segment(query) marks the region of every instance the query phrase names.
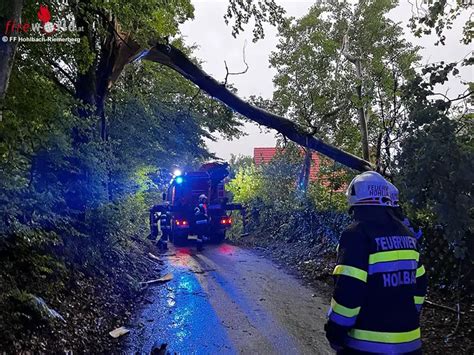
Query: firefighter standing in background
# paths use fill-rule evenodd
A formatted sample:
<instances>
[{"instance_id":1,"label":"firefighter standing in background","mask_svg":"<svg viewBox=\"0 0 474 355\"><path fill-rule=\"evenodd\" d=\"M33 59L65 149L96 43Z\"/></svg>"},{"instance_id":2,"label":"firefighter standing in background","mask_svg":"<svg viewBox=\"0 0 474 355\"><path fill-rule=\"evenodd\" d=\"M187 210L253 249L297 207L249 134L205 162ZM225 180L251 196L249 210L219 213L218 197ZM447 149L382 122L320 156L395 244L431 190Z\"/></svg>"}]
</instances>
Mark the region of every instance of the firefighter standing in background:
<instances>
[{"instance_id":1,"label":"firefighter standing in background","mask_svg":"<svg viewBox=\"0 0 474 355\"><path fill-rule=\"evenodd\" d=\"M151 240L156 240L159 233L158 224L158 217L161 206L159 205L154 205L149 211L149 216L150 234L148 235L148 239Z\"/></svg>"},{"instance_id":2,"label":"firefighter standing in background","mask_svg":"<svg viewBox=\"0 0 474 355\"><path fill-rule=\"evenodd\" d=\"M150 233L148 239L152 240L156 240L159 234L160 229L161 230L161 234L160 238L157 243L159 249L164 250L168 250L167 242L171 229L170 223L171 223L170 209L169 202L165 202L164 206L160 205L154 205L150 210L149 218L150 228Z\"/></svg>"},{"instance_id":3,"label":"firefighter standing in background","mask_svg":"<svg viewBox=\"0 0 474 355\"><path fill-rule=\"evenodd\" d=\"M159 222L161 232L161 236L159 241L158 242L158 246L160 250L166 250L168 249L167 242L169 238L171 231L171 211L170 206L168 201L167 200L164 204L163 209L159 217Z\"/></svg>"},{"instance_id":4,"label":"firefighter standing in background","mask_svg":"<svg viewBox=\"0 0 474 355\"><path fill-rule=\"evenodd\" d=\"M327 337L332 347L339 354L359 354L382 353L421 354L419 314L426 290L426 279L425 270L420 261L416 237L388 210L392 207L388 182L379 174L374 172L366 172L354 178L347 190L348 202L355 221L342 234L338 248L337 264L334 270L335 288L328 315L328 321L325 327Z\"/></svg>"},{"instance_id":5,"label":"firefighter standing in background","mask_svg":"<svg viewBox=\"0 0 474 355\"><path fill-rule=\"evenodd\" d=\"M198 251L203 250L203 242L206 237L208 229L208 221L207 200L207 196L202 193L199 197L199 203L195 210L195 220L197 235L197 247Z\"/></svg>"}]
</instances>

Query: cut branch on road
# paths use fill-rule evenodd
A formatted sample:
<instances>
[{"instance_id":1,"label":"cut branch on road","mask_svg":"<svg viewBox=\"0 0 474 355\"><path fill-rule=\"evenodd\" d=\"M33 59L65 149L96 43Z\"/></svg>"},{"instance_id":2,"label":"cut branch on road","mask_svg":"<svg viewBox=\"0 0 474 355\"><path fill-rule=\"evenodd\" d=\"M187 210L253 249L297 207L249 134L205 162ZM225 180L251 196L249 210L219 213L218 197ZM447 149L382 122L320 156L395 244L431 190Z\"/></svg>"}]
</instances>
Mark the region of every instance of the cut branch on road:
<instances>
[{"instance_id":1,"label":"cut branch on road","mask_svg":"<svg viewBox=\"0 0 474 355\"><path fill-rule=\"evenodd\" d=\"M432 307L441 309L455 313L458 313L458 310L454 308L443 305L436 303L433 302L428 300L425 300L425 304ZM463 312L459 312L459 314L463 315L465 313Z\"/></svg>"}]
</instances>

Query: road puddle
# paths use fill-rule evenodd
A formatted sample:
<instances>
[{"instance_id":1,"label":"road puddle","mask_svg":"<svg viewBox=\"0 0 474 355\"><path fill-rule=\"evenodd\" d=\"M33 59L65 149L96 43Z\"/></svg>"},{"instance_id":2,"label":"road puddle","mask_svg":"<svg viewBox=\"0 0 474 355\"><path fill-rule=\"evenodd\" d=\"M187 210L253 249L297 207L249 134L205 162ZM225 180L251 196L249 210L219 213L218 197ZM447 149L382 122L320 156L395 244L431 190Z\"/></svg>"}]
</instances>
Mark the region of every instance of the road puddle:
<instances>
[{"instance_id":1,"label":"road puddle","mask_svg":"<svg viewBox=\"0 0 474 355\"><path fill-rule=\"evenodd\" d=\"M170 353L187 354L209 354L222 353L235 354L225 328L222 324L208 300L206 294L193 270L200 269L193 260L194 257L190 249L185 248L176 249L176 254L169 256L166 272L174 275L173 280L164 285L153 286L147 291L151 293L146 298L153 301L145 305L138 316L133 322L132 328L125 345L125 352L129 354L149 354L153 348L159 348L162 343L168 343L167 349Z\"/></svg>"}]
</instances>

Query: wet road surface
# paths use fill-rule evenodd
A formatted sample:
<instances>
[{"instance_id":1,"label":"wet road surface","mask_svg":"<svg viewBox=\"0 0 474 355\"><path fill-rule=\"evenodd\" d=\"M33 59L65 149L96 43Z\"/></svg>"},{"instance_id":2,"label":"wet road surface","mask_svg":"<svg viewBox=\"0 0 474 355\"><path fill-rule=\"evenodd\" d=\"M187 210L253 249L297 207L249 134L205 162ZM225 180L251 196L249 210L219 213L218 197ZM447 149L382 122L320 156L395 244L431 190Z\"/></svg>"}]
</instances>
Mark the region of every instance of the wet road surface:
<instances>
[{"instance_id":1,"label":"wet road surface","mask_svg":"<svg viewBox=\"0 0 474 355\"><path fill-rule=\"evenodd\" d=\"M172 273L174 278L169 283L151 286L146 303L135 319L125 347L127 353L149 354L153 347L167 342L170 353L190 354L332 354L325 338L323 328L327 306L320 297L314 297L315 291L302 285L300 281L285 272L272 262L248 250L227 244L206 246L205 250L199 253L192 247L175 248L171 246L169 251L164 255L165 263L164 273Z\"/></svg>"}]
</instances>

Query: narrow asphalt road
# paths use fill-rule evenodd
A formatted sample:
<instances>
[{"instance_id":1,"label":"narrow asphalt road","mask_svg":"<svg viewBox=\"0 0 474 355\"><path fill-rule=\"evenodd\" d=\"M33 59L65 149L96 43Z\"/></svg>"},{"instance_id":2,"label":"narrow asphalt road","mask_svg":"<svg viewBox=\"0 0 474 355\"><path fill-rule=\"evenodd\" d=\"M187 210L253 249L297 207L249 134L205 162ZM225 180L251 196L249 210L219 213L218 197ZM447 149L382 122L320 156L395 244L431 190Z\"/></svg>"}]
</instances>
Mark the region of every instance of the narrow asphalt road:
<instances>
[{"instance_id":1,"label":"narrow asphalt road","mask_svg":"<svg viewBox=\"0 0 474 355\"><path fill-rule=\"evenodd\" d=\"M167 342L170 353L189 354L332 354L324 335L323 328L327 306L322 299L314 295L315 291L305 286L298 280L267 259L251 251L227 244L207 246L203 252L196 252L194 247L172 248L165 254L165 273L173 273L173 280L165 284L152 286L145 305L135 319L130 333L127 337L125 352L131 354L149 354L152 348Z\"/></svg>"}]
</instances>

